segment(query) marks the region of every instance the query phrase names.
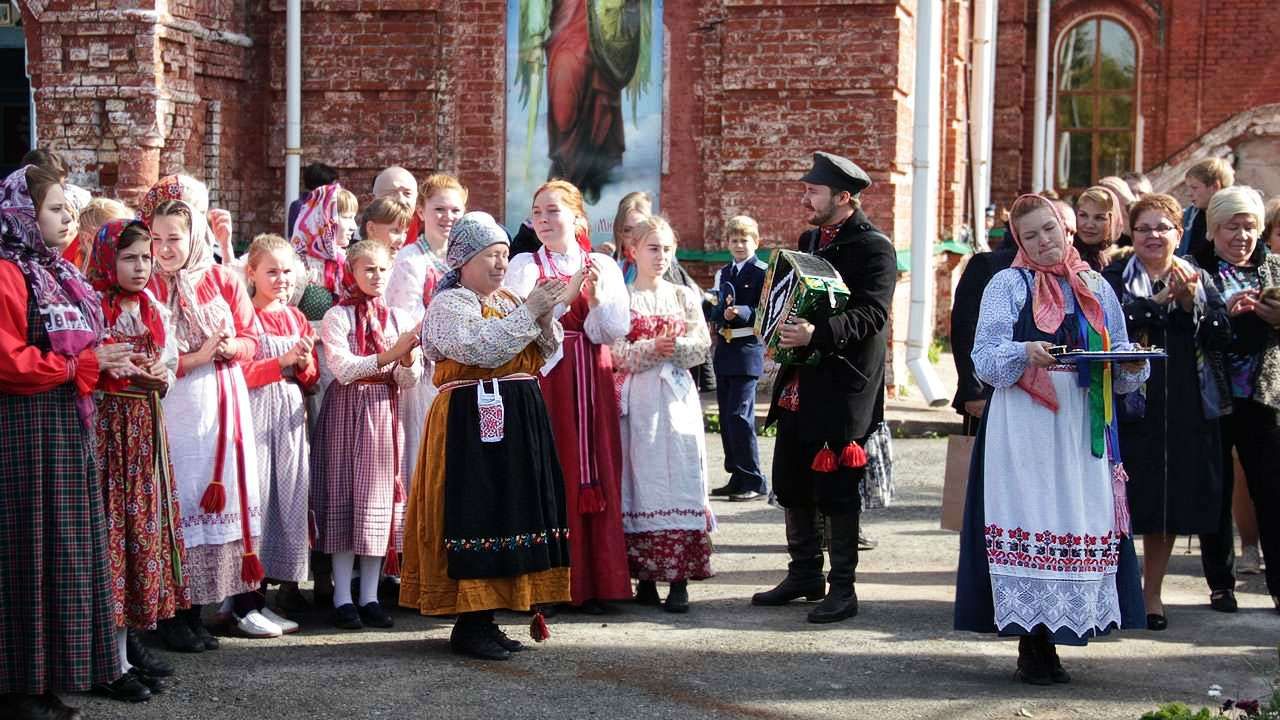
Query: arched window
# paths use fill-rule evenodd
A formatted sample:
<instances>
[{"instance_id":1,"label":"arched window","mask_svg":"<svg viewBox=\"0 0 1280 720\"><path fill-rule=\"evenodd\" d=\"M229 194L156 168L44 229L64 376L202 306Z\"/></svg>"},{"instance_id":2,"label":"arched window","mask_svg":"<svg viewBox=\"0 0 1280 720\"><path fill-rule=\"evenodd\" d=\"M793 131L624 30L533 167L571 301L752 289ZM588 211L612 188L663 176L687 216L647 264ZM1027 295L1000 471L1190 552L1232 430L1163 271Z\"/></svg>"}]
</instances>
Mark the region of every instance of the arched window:
<instances>
[{"instance_id":1,"label":"arched window","mask_svg":"<svg viewBox=\"0 0 1280 720\"><path fill-rule=\"evenodd\" d=\"M1088 187L1101 177L1121 174L1135 169L1135 157L1138 60L1135 38L1123 24L1106 17L1090 17L1071 27L1060 42L1056 79L1056 104L1057 155L1055 183L1059 189L1078 189Z\"/></svg>"}]
</instances>

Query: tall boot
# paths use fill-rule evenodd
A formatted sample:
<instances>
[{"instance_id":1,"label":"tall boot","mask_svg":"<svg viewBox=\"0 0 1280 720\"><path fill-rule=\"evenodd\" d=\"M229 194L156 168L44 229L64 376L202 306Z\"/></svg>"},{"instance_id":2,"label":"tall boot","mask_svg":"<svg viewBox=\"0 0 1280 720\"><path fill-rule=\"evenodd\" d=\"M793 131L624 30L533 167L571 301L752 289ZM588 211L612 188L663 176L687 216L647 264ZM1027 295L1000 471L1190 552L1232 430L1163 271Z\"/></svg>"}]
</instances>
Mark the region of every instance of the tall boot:
<instances>
[{"instance_id":1,"label":"tall boot","mask_svg":"<svg viewBox=\"0 0 1280 720\"><path fill-rule=\"evenodd\" d=\"M855 511L838 515L828 515L824 517L829 539L828 550L831 560L828 581L829 587L825 597L808 615L808 621L814 623L829 623L836 622L855 616L858 611L858 602L854 587L855 573L858 560L858 542L859 512Z\"/></svg>"},{"instance_id":2,"label":"tall boot","mask_svg":"<svg viewBox=\"0 0 1280 720\"><path fill-rule=\"evenodd\" d=\"M824 596L824 588L822 576L823 558L820 547L816 512L813 508L801 509L788 508L784 511L788 551L790 558L787 575L775 588L752 595L752 605L773 606L783 605L802 597L808 600L818 600Z\"/></svg>"}]
</instances>

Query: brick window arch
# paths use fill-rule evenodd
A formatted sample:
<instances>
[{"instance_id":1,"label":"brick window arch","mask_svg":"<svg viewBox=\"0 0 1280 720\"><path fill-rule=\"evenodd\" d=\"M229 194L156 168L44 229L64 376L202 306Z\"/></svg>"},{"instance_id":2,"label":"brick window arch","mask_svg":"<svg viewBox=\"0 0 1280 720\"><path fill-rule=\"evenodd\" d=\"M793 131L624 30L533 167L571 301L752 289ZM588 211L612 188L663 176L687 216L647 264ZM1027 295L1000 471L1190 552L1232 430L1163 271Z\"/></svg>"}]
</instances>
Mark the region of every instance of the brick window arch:
<instances>
[{"instance_id":1,"label":"brick window arch","mask_svg":"<svg viewBox=\"0 0 1280 720\"><path fill-rule=\"evenodd\" d=\"M1125 25L1108 16L1091 16L1072 25L1061 38L1056 65L1055 97L1057 142L1054 183L1059 189L1072 190L1088 187L1100 178L1133 170L1135 166L1136 117L1138 86L1138 53L1136 39Z\"/></svg>"}]
</instances>

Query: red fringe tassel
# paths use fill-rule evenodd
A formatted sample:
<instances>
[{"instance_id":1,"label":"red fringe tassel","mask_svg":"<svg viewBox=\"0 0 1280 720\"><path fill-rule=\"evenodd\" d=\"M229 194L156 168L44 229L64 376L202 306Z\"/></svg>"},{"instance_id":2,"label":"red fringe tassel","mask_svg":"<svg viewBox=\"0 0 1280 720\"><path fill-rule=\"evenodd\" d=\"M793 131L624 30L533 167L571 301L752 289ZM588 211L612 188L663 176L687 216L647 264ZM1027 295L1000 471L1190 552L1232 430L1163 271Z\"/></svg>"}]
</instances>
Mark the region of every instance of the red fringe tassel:
<instances>
[{"instance_id":1,"label":"red fringe tassel","mask_svg":"<svg viewBox=\"0 0 1280 720\"><path fill-rule=\"evenodd\" d=\"M536 612L533 617L530 627L530 637L536 642L540 643L550 639L550 633L544 617L541 612Z\"/></svg>"},{"instance_id":2,"label":"red fringe tassel","mask_svg":"<svg viewBox=\"0 0 1280 720\"><path fill-rule=\"evenodd\" d=\"M218 514L222 513L226 505L226 491L220 477L212 481L204 493L200 503L201 509L210 514Z\"/></svg>"},{"instance_id":3,"label":"red fringe tassel","mask_svg":"<svg viewBox=\"0 0 1280 720\"><path fill-rule=\"evenodd\" d=\"M389 576L399 576L401 571L399 560L399 555L393 546L388 549L383 568L385 574Z\"/></svg>"},{"instance_id":4,"label":"red fringe tassel","mask_svg":"<svg viewBox=\"0 0 1280 720\"><path fill-rule=\"evenodd\" d=\"M811 466L812 470L819 472L828 473L833 472L838 468L836 454L829 448L824 446L815 456Z\"/></svg>"},{"instance_id":5,"label":"red fringe tassel","mask_svg":"<svg viewBox=\"0 0 1280 720\"><path fill-rule=\"evenodd\" d=\"M265 570L256 553L251 551L246 553L242 559L242 568L241 577L243 581L247 583L258 584L265 578Z\"/></svg>"},{"instance_id":6,"label":"red fringe tassel","mask_svg":"<svg viewBox=\"0 0 1280 720\"><path fill-rule=\"evenodd\" d=\"M856 442L850 442L843 450L840 457L840 464L845 467L854 468L859 468L864 467L867 463L867 457L863 448Z\"/></svg>"}]
</instances>

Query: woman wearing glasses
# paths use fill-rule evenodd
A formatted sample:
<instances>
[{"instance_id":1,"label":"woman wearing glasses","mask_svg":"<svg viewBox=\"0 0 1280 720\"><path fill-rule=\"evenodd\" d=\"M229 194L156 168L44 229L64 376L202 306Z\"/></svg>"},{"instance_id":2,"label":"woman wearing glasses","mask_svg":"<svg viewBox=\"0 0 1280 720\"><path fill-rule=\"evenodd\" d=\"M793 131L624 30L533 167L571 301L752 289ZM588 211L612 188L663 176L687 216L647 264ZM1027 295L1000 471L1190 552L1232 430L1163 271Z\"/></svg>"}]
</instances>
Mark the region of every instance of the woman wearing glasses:
<instances>
[{"instance_id":1,"label":"woman wearing glasses","mask_svg":"<svg viewBox=\"0 0 1280 720\"><path fill-rule=\"evenodd\" d=\"M1112 262L1103 272L1123 306L1130 341L1167 349L1168 360L1151 364L1151 376L1144 385L1118 399L1122 458L1129 475L1128 492L1133 532L1143 538L1143 587L1149 630L1163 630L1168 626L1160 591L1177 535L1212 535L1217 532L1223 505L1222 453L1217 419L1232 408L1220 352L1230 343L1230 324L1223 301L1208 273L1173 255L1182 235L1181 208L1175 199L1167 195L1149 195L1133 204L1130 213L1134 252L1127 261ZM1213 578L1213 558L1204 554L1206 577Z\"/></svg>"}]
</instances>

